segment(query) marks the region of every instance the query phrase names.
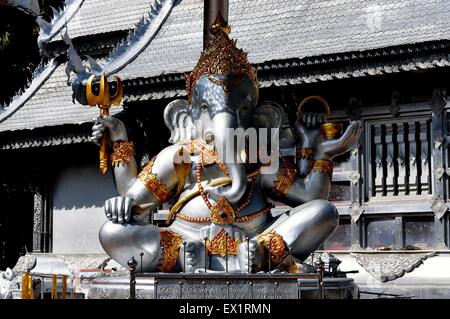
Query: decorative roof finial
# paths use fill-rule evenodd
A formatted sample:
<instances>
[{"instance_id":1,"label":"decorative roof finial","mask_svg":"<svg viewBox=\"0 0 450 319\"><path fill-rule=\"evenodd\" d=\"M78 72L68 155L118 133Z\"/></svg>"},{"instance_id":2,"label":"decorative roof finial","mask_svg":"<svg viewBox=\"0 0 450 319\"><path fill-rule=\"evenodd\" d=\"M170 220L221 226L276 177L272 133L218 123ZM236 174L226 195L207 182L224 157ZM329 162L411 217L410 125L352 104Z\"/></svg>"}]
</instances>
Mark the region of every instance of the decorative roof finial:
<instances>
[{"instance_id":1,"label":"decorative roof finial","mask_svg":"<svg viewBox=\"0 0 450 319\"><path fill-rule=\"evenodd\" d=\"M210 31L213 35L217 37L217 35L221 32L222 32L228 35L231 31L231 28L225 20L220 11L219 11L217 15L215 20L210 29Z\"/></svg>"}]
</instances>

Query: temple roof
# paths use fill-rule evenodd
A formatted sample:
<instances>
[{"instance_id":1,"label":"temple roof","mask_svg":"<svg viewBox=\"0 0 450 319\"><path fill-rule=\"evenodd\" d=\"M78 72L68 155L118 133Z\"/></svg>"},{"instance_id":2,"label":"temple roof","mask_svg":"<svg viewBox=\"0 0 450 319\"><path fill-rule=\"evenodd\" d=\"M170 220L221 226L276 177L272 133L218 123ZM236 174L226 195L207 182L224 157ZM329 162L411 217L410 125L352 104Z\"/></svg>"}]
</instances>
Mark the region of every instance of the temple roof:
<instances>
[{"instance_id":1,"label":"temple roof","mask_svg":"<svg viewBox=\"0 0 450 319\"><path fill-rule=\"evenodd\" d=\"M328 0L301 1L297 0L261 0L257 1L237 0L230 0L229 9L229 23L232 28L230 37L238 40L238 46L247 51L250 63L257 64L273 60L300 58L336 53L367 50L391 46L435 40L450 39L450 0L423 0L413 1L407 0L387 1L383 3L379 1L341 0L332 1ZM176 73L187 72L193 69L202 50L203 28L202 20L203 10L203 0L183 0L173 11L155 39L139 57L119 73L125 79L157 76L163 73Z\"/></svg>"},{"instance_id":2,"label":"temple roof","mask_svg":"<svg viewBox=\"0 0 450 319\"><path fill-rule=\"evenodd\" d=\"M106 34L111 32L127 30L133 29L135 25L139 20L147 11L154 0L110 0L106 1L90 0L85 0L76 15L71 19L67 25L68 31L71 37L74 38L99 34ZM61 37L56 37L52 41L60 41Z\"/></svg>"},{"instance_id":3,"label":"temple roof","mask_svg":"<svg viewBox=\"0 0 450 319\"><path fill-rule=\"evenodd\" d=\"M229 0L229 22L232 28L230 37L238 40L237 46L248 52L249 61L257 66L261 86L307 83L311 82L449 66L450 14L450 0L399 0L384 2L373 0L317 0L313 1L285 0ZM154 39L138 57L118 73L125 82L126 101L131 101L180 96L185 94L183 87L184 73L193 70L202 50L203 0L181 0L173 9L170 15ZM97 110L72 103L71 90L66 83L67 78L63 72L66 64L62 63L37 91L25 93L30 95L15 113L2 121L0 112L0 131L17 130L88 122L97 114ZM119 31L131 30L155 0L115 0L107 1L85 0L77 14L68 22L68 32L71 38L82 42L94 34L107 40ZM389 54L397 57L397 62L369 63L368 58ZM350 61L343 69L328 67L327 62ZM129 90L130 86L143 84L145 88L137 94ZM158 90L161 83L173 82L171 89ZM419 45L419 55L404 46ZM288 76L279 70L295 68L295 72L290 71ZM442 50L440 55L435 54L435 48ZM271 74L271 70L278 70L277 75ZM60 37L54 37L52 41L60 41ZM311 64L319 69L310 69ZM398 57L411 57L407 60Z\"/></svg>"},{"instance_id":4,"label":"temple roof","mask_svg":"<svg viewBox=\"0 0 450 319\"><path fill-rule=\"evenodd\" d=\"M36 94L33 95L20 109L4 122L0 124L0 131L11 131L25 129L29 130L40 127L64 125L67 124L79 124L91 121L99 114L98 108L85 106L76 102L72 103L72 92L71 87L66 85L67 79L65 71L65 64L60 64L55 70L51 77L42 85ZM112 115L122 110L122 107L113 106L110 110Z\"/></svg>"}]
</instances>

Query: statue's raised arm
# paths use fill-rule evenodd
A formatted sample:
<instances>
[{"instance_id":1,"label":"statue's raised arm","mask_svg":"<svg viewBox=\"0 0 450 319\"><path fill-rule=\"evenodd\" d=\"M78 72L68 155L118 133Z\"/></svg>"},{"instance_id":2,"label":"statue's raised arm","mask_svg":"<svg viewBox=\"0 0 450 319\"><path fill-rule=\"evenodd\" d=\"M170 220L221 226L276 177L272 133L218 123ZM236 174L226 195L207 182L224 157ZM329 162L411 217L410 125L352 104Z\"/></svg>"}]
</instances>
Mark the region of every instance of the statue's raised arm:
<instances>
[{"instance_id":1,"label":"statue's raised arm","mask_svg":"<svg viewBox=\"0 0 450 319\"><path fill-rule=\"evenodd\" d=\"M145 164L142 169L138 168L135 158L134 143L129 141L125 126L120 120L109 116L105 117L99 116L94 123L92 130L91 140L97 144L106 129L108 130L113 150L110 161L113 167L113 171L116 189L120 196L106 200L104 208L107 217L111 222L125 223L130 221L133 214L141 216L147 214L141 207L155 207L169 200L177 195L178 184L183 183L187 173L180 177L179 168L180 165L190 165L190 162L183 164L183 151L180 155L180 146L174 145L168 147L163 150L156 156ZM133 206L137 208L132 210Z\"/></svg>"},{"instance_id":2,"label":"statue's raised arm","mask_svg":"<svg viewBox=\"0 0 450 319\"><path fill-rule=\"evenodd\" d=\"M331 186L331 179L333 171L333 157L344 154L354 147L358 140L362 130L362 125L360 121L352 121L340 138L335 138L318 140L316 145L311 152L306 151L303 144L297 149L298 159L296 168L292 168L292 165L286 161L282 161L283 170L296 170L299 172L293 181L291 186L284 195L277 197L282 201L284 201L294 206L299 205L317 199L323 199L327 201ZM297 130L301 127L299 135L304 135L314 131L314 128L308 129L302 123L296 123ZM328 127L333 127L337 124L333 124Z\"/></svg>"},{"instance_id":3,"label":"statue's raised arm","mask_svg":"<svg viewBox=\"0 0 450 319\"><path fill-rule=\"evenodd\" d=\"M312 96L305 99L299 106L298 117L294 127L297 138L294 143L296 150L296 159L295 164L285 158L280 158L280 168L276 174L261 175L263 186L271 195L275 199L294 207L316 199L327 200L331 186L331 179L333 171L333 158L346 153L356 145L362 131L362 121L351 121L343 134L339 138L342 128L341 124L327 122L326 120L330 113L328 104L322 97ZM305 102L315 101L316 99L325 107L322 111L317 105L311 110L304 112Z\"/></svg>"}]
</instances>

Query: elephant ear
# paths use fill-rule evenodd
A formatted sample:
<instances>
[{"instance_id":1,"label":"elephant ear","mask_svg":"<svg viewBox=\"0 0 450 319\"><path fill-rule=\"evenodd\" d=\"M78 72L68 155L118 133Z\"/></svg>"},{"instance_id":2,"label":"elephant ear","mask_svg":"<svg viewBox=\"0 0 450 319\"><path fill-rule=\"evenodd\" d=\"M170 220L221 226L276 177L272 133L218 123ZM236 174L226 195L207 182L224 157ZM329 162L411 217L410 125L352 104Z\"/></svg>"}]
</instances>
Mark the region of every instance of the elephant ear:
<instances>
[{"instance_id":1,"label":"elephant ear","mask_svg":"<svg viewBox=\"0 0 450 319\"><path fill-rule=\"evenodd\" d=\"M273 102L269 101L264 101L256 107L252 116L251 121L251 126L257 129L263 128L267 128L267 134L266 139L267 143L267 147L271 148L271 144L273 136L271 129L277 129L281 130L285 118L284 111L281 106Z\"/></svg>"},{"instance_id":2,"label":"elephant ear","mask_svg":"<svg viewBox=\"0 0 450 319\"><path fill-rule=\"evenodd\" d=\"M190 104L185 100L179 99L172 102L167 105L164 111L164 121L167 128L171 131L171 135L169 141L170 143L175 144L183 141L188 140L195 138L195 129L191 115L190 110Z\"/></svg>"},{"instance_id":3,"label":"elephant ear","mask_svg":"<svg viewBox=\"0 0 450 319\"><path fill-rule=\"evenodd\" d=\"M269 101L265 101L261 103L261 104L257 106L252 116L251 122L251 126L255 128L277 128L281 129L285 120L285 113L282 107L276 103Z\"/></svg>"}]
</instances>

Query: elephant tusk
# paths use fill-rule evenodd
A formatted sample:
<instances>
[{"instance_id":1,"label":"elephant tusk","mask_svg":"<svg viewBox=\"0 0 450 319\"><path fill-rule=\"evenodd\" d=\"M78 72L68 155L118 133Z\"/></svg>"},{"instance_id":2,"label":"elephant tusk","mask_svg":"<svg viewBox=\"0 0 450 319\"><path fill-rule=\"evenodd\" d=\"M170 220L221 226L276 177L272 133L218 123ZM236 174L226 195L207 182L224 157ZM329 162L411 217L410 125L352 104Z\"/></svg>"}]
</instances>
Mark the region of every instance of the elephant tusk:
<instances>
[{"instance_id":1,"label":"elephant tusk","mask_svg":"<svg viewBox=\"0 0 450 319\"><path fill-rule=\"evenodd\" d=\"M145 204L144 204L133 206L132 211L135 214L142 214L145 210L149 209L154 208L157 206L155 203L147 203Z\"/></svg>"}]
</instances>

